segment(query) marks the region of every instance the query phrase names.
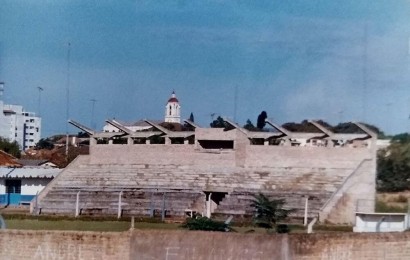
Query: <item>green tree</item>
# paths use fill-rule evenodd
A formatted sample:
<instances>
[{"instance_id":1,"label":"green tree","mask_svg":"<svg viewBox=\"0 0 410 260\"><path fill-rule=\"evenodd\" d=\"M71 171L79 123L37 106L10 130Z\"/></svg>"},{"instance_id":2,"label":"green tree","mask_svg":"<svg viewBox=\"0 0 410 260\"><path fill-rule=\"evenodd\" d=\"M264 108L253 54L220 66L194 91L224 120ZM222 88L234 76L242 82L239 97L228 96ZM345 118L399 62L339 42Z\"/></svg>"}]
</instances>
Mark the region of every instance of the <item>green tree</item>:
<instances>
[{"instance_id":1,"label":"green tree","mask_svg":"<svg viewBox=\"0 0 410 260\"><path fill-rule=\"evenodd\" d=\"M214 120L211 124L210 122L210 127L213 128L225 128L226 126L225 122L222 117L218 116L216 120Z\"/></svg>"},{"instance_id":2,"label":"green tree","mask_svg":"<svg viewBox=\"0 0 410 260\"><path fill-rule=\"evenodd\" d=\"M251 131L256 131L258 130L253 124L249 118L246 122L246 123L243 127L248 130Z\"/></svg>"},{"instance_id":3,"label":"green tree","mask_svg":"<svg viewBox=\"0 0 410 260\"><path fill-rule=\"evenodd\" d=\"M293 132L307 132L316 133L320 132L320 130L306 120L304 120L300 123L298 123L292 122L283 124L282 126L286 129Z\"/></svg>"},{"instance_id":4,"label":"green tree","mask_svg":"<svg viewBox=\"0 0 410 260\"><path fill-rule=\"evenodd\" d=\"M393 192L403 191L406 190L410 190L410 142L404 134L400 134L393 137L392 142L387 148L382 150L378 152L377 169L377 187L378 191Z\"/></svg>"},{"instance_id":5,"label":"green tree","mask_svg":"<svg viewBox=\"0 0 410 260\"><path fill-rule=\"evenodd\" d=\"M0 150L10 154L15 157L20 158L21 154L20 152L20 148L17 142L16 141L10 142L8 139L0 137Z\"/></svg>"},{"instance_id":6,"label":"green tree","mask_svg":"<svg viewBox=\"0 0 410 260\"><path fill-rule=\"evenodd\" d=\"M260 115L258 116L257 121L257 128L261 130L265 127L266 123L265 120L267 119L267 115L266 111L262 111Z\"/></svg>"},{"instance_id":7,"label":"green tree","mask_svg":"<svg viewBox=\"0 0 410 260\"><path fill-rule=\"evenodd\" d=\"M194 122L196 122L194 120L194 116L192 112L191 113L189 119L189 121Z\"/></svg>"},{"instance_id":8,"label":"green tree","mask_svg":"<svg viewBox=\"0 0 410 260\"><path fill-rule=\"evenodd\" d=\"M254 218L254 223L258 226L270 229L276 226L278 222L287 218L289 214L294 210L290 209L283 209L285 202L283 199L273 200L275 199L270 199L260 192L258 195L253 195L253 200L251 204L255 211Z\"/></svg>"},{"instance_id":9,"label":"green tree","mask_svg":"<svg viewBox=\"0 0 410 260\"><path fill-rule=\"evenodd\" d=\"M36 144L35 149L43 149L52 150L54 148L54 144L47 139L42 139L44 138L40 139L38 143Z\"/></svg>"}]
</instances>

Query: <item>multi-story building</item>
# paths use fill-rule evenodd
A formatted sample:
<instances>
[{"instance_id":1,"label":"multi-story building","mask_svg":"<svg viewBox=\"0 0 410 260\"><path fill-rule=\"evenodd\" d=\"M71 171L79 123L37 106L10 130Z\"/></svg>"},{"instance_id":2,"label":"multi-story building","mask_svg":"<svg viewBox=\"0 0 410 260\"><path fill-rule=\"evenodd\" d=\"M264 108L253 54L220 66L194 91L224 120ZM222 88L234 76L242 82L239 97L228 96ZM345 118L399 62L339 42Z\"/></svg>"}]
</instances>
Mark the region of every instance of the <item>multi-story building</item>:
<instances>
[{"instance_id":1,"label":"multi-story building","mask_svg":"<svg viewBox=\"0 0 410 260\"><path fill-rule=\"evenodd\" d=\"M11 141L16 141L19 145L21 150L26 150L26 149L34 147L41 137L41 118L37 116L32 112L28 112L24 110L23 106L17 105L9 105L0 100L0 136L8 139Z\"/></svg>"}]
</instances>

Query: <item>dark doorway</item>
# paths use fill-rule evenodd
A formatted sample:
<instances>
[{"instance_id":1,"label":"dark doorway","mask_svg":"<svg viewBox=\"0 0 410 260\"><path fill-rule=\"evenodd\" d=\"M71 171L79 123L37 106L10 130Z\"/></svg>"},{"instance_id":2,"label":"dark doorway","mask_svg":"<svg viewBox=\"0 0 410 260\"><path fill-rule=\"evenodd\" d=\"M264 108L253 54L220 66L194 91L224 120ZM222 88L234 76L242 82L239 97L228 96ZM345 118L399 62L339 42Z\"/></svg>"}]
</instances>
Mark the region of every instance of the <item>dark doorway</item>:
<instances>
[{"instance_id":1,"label":"dark doorway","mask_svg":"<svg viewBox=\"0 0 410 260\"><path fill-rule=\"evenodd\" d=\"M19 205L19 204L21 200L21 180L7 180L5 181L6 191L6 197L7 195L6 204L9 205Z\"/></svg>"}]
</instances>

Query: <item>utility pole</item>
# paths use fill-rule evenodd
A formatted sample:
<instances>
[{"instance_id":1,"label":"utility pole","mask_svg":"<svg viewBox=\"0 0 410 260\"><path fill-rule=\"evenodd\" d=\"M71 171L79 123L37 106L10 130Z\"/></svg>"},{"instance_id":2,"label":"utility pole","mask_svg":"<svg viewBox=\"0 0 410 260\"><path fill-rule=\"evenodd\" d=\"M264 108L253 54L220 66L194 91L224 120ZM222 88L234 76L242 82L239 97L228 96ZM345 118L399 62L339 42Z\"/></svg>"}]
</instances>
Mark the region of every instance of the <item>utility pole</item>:
<instances>
[{"instance_id":1,"label":"utility pole","mask_svg":"<svg viewBox=\"0 0 410 260\"><path fill-rule=\"evenodd\" d=\"M4 82L0 82L0 100L2 100L4 92Z\"/></svg>"},{"instance_id":2,"label":"utility pole","mask_svg":"<svg viewBox=\"0 0 410 260\"><path fill-rule=\"evenodd\" d=\"M70 57L71 45L72 44L68 43L67 60L67 74L66 93L66 148L65 150L66 160L68 163L68 154L69 136L68 129L69 111L69 106L70 80Z\"/></svg>"},{"instance_id":3,"label":"utility pole","mask_svg":"<svg viewBox=\"0 0 410 260\"><path fill-rule=\"evenodd\" d=\"M236 85L235 84L234 100L234 119L233 117L234 122L236 122L237 110L238 93L238 86Z\"/></svg>"},{"instance_id":4,"label":"utility pole","mask_svg":"<svg viewBox=\"0 0 410 260\"><path fill-rule=\"evenodd\" d=\"M93 129L97 128L95 126L94 118L94 115L95 103L98 101L95 99L90 99L90 100L92 103L91 118L91 124L90 124Z\"/></svg>"},{"instance_id":5,"label":"utility pole","mask_svg":"<svg viewBox=\"0 0 410 260\"><path fill-rule=\"evenodd\" d=\"M367 21L364 26L363 44L362 63L362 114L362 118L363 122L367 122L367 96L368 70L367 65L368 53L368 28Z\"/></svg>"},{"instance_id":6,"label":"utility pole","mask_svg":"<svg viewBox=\"0 0 410 260\"><path fill-rule=\"evenodd\" d=\"M42 87L38 86L37 88L39 92L38 99L38 116L42 115L41 114L41 93L44 89Z\"/></svg>"}]
</instances>

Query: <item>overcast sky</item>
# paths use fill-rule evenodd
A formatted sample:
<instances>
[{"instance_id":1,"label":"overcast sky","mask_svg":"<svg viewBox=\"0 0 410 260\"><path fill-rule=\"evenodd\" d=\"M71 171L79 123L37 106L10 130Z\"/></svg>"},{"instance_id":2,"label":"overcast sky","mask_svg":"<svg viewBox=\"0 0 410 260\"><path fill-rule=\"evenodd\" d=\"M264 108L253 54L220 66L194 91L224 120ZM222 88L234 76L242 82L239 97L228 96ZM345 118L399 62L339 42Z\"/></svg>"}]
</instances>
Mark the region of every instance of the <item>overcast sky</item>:
<instances>
[{"instance_id":1,"label":"overcast sky","mask_svg":"<svg viewBox=\"0 0 410 260\"><path fill-rule=\"evenodd\" d=\"M132 1L38 0L0 0L0 80L5 82L4 99L6 103L20 104L30 111L38 112L38 86L42 87L41 112L43 119L43 136L66 132L66 90L69 85L69 117L87 125L91 125L92 99L96 99L94 119L100 129L106 119L115 117L130 122L142 118L163 119L166 101L174 89L181 103L183 117L187 119L192 111L198 124L209 126L212 114L235 118L242 126L249 117L254 123L261 110L267 111L268 117L279 123L309 119L322 119L334 124L340 121L368 121L388 133L410 131L410 56L409 52L410 22L410 0L372 0L316 1L312 0L226 1L219 0L197 1L184 1L136 0ZM71 42L70 74L67 69L68 46ZM70 132L78 132L75 128L69 127Z\"/></svg>"}]
</instances>

